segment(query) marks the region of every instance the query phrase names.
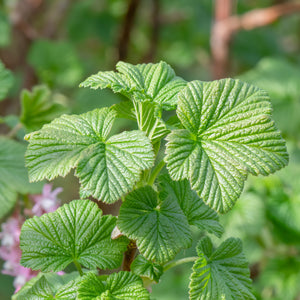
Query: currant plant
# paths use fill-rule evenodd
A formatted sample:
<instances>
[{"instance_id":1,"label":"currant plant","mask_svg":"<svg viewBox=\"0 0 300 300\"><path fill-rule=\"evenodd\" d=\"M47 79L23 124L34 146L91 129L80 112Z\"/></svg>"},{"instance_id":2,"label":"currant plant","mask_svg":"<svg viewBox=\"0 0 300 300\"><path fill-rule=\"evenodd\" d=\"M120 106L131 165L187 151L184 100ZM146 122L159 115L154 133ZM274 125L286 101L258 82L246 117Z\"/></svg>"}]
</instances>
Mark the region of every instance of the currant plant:
<instances>
[{"instance_id":1,"label":"currant plant","mask_svg":"<svg viewBox=\"0 0 300 300\"><path fill-rule=\"evenodd\" d=\"M248 175L269 175L287 165L288 159L285 143L271 118L271 103L266 92L239 80L227 79L210 82L196 81L188 82L177 76L167 63L133 65L119 61L116 72L101 72L88 78L80 86L95 89L110 88L113 92L123 94L128 100L108 108L97 109L80 115L62 115L40 129L25 136L29 143L25 157L31 181L51 180L58 176L66 176L73 168L80 183L80 200L75 200L50 213L27 220L22 228L20 240L23 266L42 272L28 283L13 297L20 299L150 299L150 286L158 282L165 271L182 263L195 261L190 275L189 299L254 299L247 261L243 253L241 241L237 238L228 238L215 249L208 234L197 245L197 256L176 260L176 255L183 249L190 247L192 243L191 224L201 231L221 237L223 228L218 221L218 215L226 213L232 208L241 194ZM96 203L85 198L89 196L109 204L122 200L118 217L103 215ZM137 129L116 134L111 134L114 123L119 117L136 121ZM52 273L64 270L72 262L78 271L62 276ZM99 269L118 269L109 275L99 275Z\"/></svg>"}]
</instances>

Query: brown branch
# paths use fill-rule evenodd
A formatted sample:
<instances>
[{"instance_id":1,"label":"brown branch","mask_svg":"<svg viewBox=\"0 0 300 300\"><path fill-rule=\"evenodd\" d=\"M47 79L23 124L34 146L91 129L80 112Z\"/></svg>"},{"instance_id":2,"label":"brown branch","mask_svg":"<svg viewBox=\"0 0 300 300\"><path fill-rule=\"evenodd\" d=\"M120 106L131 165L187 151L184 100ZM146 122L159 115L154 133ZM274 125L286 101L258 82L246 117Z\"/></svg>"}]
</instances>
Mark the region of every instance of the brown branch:
<instances>
[{"instance_id":1,"label":"brown branch","mask_svg":"<svg viewBox=\"0 0 300 300\"><path fill-rule=\"evenodd\" d=\"M118 60L125 60L127 56L130 39L131 32L133 28L134 22L140 1L141 0L129 0L128 8L122 24L119 40L118 45Z\"/></svg>"},{"instance_id":2,"label":"brown branch","mask_svg":"<svg viewBox=\"0 0 300 300\"><path fill-rule=\"evenodd\" d=\"M143 60L145 62L152 62L155 56L159 39L160 21L160 0L152 0L151 22L151 24L152 30L150 40L150 45L148 50Z\"/></svg>"},{"instance_id":3,"label":"brown branch","mask_svg":"<svg viewBox=\"0 0 300 300\"><path fill-rule=\"evenodd\" d=\"M230 43L235 33L241 30L252 30L252 29L268 25L284 16L300 12L300 3L287 2L266 8L252 10L240 16L234 15L215 22L212 29L211 42L211 49L213 61L213 74L215 79L225 77L228 69L227 65L229 54L229 49Z\"/></svg>"},{"instance_id":4,"label":"brown branch","mask_svg":"<svg viewBox=\"0 0 300 300\"><path fill-rule=\"evenodd\" d=\"M133 261L134 260L137 248L136 243L134 241L130 241L130 242L127 247L127 251L124 254L122 265L122 270L125 271L130 271L131 264Z\"/></svg>"}]
</instances>

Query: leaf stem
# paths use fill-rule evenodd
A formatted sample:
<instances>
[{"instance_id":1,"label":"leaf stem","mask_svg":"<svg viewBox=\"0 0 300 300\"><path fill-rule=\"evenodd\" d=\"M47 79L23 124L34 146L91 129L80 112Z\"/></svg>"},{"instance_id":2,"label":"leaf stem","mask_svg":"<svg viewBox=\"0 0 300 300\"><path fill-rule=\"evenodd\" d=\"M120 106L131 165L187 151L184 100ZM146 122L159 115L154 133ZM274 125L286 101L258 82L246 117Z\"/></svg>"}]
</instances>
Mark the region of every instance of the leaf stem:
<instances>
[{"instance_id":1,"label":"leaf stem","mask_svg":"<svg viewBox=\"0 0 300 300\"><path fill-rule=\"evenodd\" d=\"M151 187L153 185L157 176L165 165L165 164L164 160L161 160L156 166L152 172L148 181L148 183Z\"/></svg>"},{"instance_id":2,"label":"leaf stem","mask_svg":"<svg viewBox=\"0 0 300 300\"><path fill-rule=\"evenodd\" d=\"M11 138L15 136L19 130L23 127L22 123L18 123L7 133L7 137Z\"/></svg>"},{"instance_id":3,"label":"leaf stem","mask_svg":"<svg viewBox=\"0 0 300 300\"><path fill-rule=\"evenodd\" d=\"M199 258L200 257L194 256L196 257L190 257L184 258L174 261L170 262L165 265L163 270L164 272L172 268L185 263L192 262L193 262Z\"/></svg>"},{"instance_id":4,"label":"leaf stem","mask_svg":"<svg viewBox=\"0 0 300 300\"><path fill-rule=\"evenodd\" d=\"M75 266L78 271L80 275L81 276L85 275L84 274L81 267L80 263L76 260L72 261L74 262Z\"/></svg>"}]
</instances>

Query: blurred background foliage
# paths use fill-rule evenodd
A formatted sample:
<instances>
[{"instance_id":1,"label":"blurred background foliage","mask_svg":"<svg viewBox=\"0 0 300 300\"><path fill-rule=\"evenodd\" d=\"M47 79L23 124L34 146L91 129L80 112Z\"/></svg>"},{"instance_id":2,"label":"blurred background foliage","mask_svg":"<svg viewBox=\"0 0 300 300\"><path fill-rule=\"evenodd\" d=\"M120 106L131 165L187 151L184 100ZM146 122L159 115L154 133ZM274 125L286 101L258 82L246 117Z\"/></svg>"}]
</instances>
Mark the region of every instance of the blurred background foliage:
<instances>
[{"instance_id":1,"label":"blurred background foliage","mask_svg":"<svg viewBox=\"0 0 300 300\"><path fill-rule=\"evenodd\" d=\"M209 80L225 77L239 78L267 90L271 96L276 124L287 141L290 158L289 166L273 176L256 178L250 177L244 192L232 211L221 218L226 230L223 238L230 236L240 237L244 243L244 248L249 261L257 299L300 300L300 56L300 10L298 1L270 0L201 0L127 0L1 0L0 5L0 60L11 71L0 72L4 79L10 83L6 86L0 86L0 133L5 134L14 129L20 120L26 125L16 133L21 142L25 132L38 129L41 125L51 121L42 115L55 117L62 113L82 113L97 107L108 106L121 101L122 97L107 90L101 92L78 88L78 84L88 76L101 70L112 70L118 60L134 63L166 61L173 67L178 75L188 80ZM191 265L187 264L168 271L161 279L161 283L153 287L152 299L161 300L188 299L188 281ZM72 175L55 181L55 186L65 187L60 199L65 202L78 198L78 182ZM0 275L0 299L8 299L13 291L11 276ZM34 96L39 100L40 113L31 116L30 110ZM131 124L119 122L118 129L130 129ZM231 16L238 18L240 26L230 30L236 20ZM1 93L5 94L7 87L10 93L5 99L1 99ZM183 253L194 255L194 246ZM195 231L195 236L200 237L201 233Z\"/></svg>"}]
</instances>

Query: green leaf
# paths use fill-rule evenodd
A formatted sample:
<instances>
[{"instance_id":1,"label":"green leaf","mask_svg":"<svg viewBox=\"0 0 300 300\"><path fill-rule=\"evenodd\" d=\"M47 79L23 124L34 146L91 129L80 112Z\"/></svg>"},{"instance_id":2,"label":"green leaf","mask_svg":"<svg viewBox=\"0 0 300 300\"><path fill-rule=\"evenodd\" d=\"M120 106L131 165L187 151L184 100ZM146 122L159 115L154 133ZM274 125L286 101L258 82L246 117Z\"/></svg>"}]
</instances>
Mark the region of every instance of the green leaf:
<instances>
[{"instance_id":1,"label":"green leaf","mask_svg":"<svg viewBox=\"0 0 300 300\"><path fill-rule=\"evenodd\" d=\"M49 89L45 86L35 86L32 92L25 90L21 93L21 113L20 120L24 125L28 131L32 131L40 129L43 125L50 122L55 118L66 112L67 108L61 104L56 101L55 97L52 96Z\"/></svg>"},{"instance_id":2,"label":"green leaf","mask_svg":"<svg viewBox=\"0 0 300 300\"><path fill-rule=\"evenodd\" d=\"M13 75L12 75L11 71L10 71L6 69L5 68L1 61L0 62L0 101L4 99L7 96L8 92L12 86L14 81Z\"/></svg>"},{"instance_id":3,"label":"green leaf","mask_svg":"<svg viewBox=\"0 0 300 300\"><path fill-rule=\"evenodd\" d=\"M137 245L140 252L146 259L162 263L166 262L174 258L180 249L189 247L191 243L191 232L186 218L176 201L169 198L161 202L156 192L150 186L146 186L135 190L126 196L125 200L120 209L119 217L117 222L119 230L131 239L136 240Z\"/></svg>"},{"instance_id":4,"label":"green leaf","mask_svg":"<svg viewBox=\"0 0 300 300\"><path fill-rule=\"evenodd\" d=\"M78 272L73 272L73 273L62 275L52 274L50 273L46 274L40 273L34 278L24 285L20 291L11 298L14 300L25 300L29 299L36 300L47 300L52 299L69 300L76 299L78 284L80 278Z\"/></svg>"},{"instance_id":5,"label":"green leaf","mask_svg":"<svg viewBox=\"0 0 300 300\"><path fill-rule=\"evenodd\" d=\"M33 186L29 184L27 172L25 166L24 156L26 147L22 144L4 137L0 137L0 203L1 209L0 214L0 218L4 216L14 205L17 199L17 194L20 193L25 194L32 191Z\"/></svg>"},{"instance_id":6,"label":"green leaf","mask_svg":"<svg viewBox=\"0 0 300 300\"><path fill-rule=\"evenodd\" d=\"M79 178L82 188L85 192L85 195L91 195L98 199L108 203L112 203L131 190L140 177L141 171L152 167L154 160L154 155L151 144L149 140L142 131L135 131L125 132L107 138L116 117L116 112L112 109L106 108L102 108L80 115L64 115L49 124L44 125L40 131L32 133L26 136L30 143L26 152L26 163L29 170L29 177L31 181L37 181L46 178L50 180L59 175L64 176L69 173L72 168L77 167L75 175Z\"/></svg>"},{"instance_id":7,"label":"green leaf","mask_svg":"<svg viewBox=\"0 0 300 300\"><path fill-rule=\"evenodd\" d=\"M47 83L51 87L72 87L81 80L83 71L81 63L73 45L65 41L54 41L38 39L33 42L33 43L29 51L28 60L30 64L35 70L42 82Z\"/></svg>"},{"instance_id":8,"label":"green leaf","mask_svg":"<svg viewBox=\"0 0 300 300\"><path fill-rule=\"evenodd\" d=\"M114 71L102 72L91 76L79 85L82 87L89 87L93 89L98 89L111 88L116 93L120 93L129 98L133 98L137 101L143 101L148 100L156 103L165 110L170 110L174 109L177 103L177 93L187 84L183 79L176 76L172 68L164 62L161 62L157 64L146 64L134 65L127 63L119 62L116 67L119 73L113 72Z\"/></svg>"},{"instance_id":9,"label":"green leaf","mask_svg":"<svg viewBox=\"0 0 300 300\"><path fill-rule=\"evenodd\" d=\"M157 282L158 283L160 278L163 273L163 267L160 265L156 263L149 261L141 255L138 255L132 263L130 267L132 272L137 275L144 277L147 277Z\"/></svg>"},{"instance_id":10,"label":"green leaf","mask_svg":"<svg viewBox=\"0 0 300 300\"><path fill-rule=\"evenodd\" d=\"M231 209L243 190L244 183L249 173L256 175L268 175L287 165L288 159L285 143L271 118L271 111L270 100L266 92L237 80L227 79L211 82L192 81L178 96L179 100L177 114L185 129L174 130L167 136L166 157L167 167L173 180L189 179L192 187L204 201L208 205L219 213L225 213Z\"/></svg>"},{"instance_id":11,"label":"green leaf","mask_svg":"<svg viewBox=\"0 0 300 300\"><path fill-rule=\"evenodd\" d=\"M9 16L6 12L5 13L3 8L1 12L0 10L0 45L1 49L3 47L9 46L11 39L11 23L9 17Z\"/></svg>"},{"instance_id":12,"label":"green leaf","mask_svg":"<svg viewBox=\"0 0 300 300\"><path fill-rule=\"evenodd\" d=\"M116 299L125 300L150 300L149 293L143 286L141 278L134 274L125 271L121 271L121 272L110 275L104 283L101 279L101 277L97 277L94 273L88 273L81 282L81 283L78 289L78 300L118 300Z\"/></svg>"},{"instance_id":13,"label":"green leaf","mask_svg":"<svg viewBox=\"0 0 300 300\"><path fill-rule=\"evenodd\" d=\"M34 217L26 221L22 227L20 239L20 246L22 253L21 264L34 270L51 271L58 271L62 270L72 262L78 262L84 266L91 269L98 267L104 269L112 269L117 267L121 264L122 258L122 254L126 249L127 241L124 237L116 240L111 240L111 234L116 224L116 218L110 215L102 216L102 212L95 203L87 200L75 200L68 204L64 205L55 212L46 214L40 217Z\"/></svg>"},{"instance_id":14,"label":"green leaf","mask_svg":"<svg viewBox=\"0 0 300 300\"><path fill-rule=\"evenodd\" d=\"M205 230L216 235L218 237L220 237L224 231L223 227L220 225L219 220L218 214L204 203L199 197L196 192L191 190L188 180L178 181L172 181L172 180L167 173L159 177L159 184L161 189L160 196L161 199L165 199L169 197L173 200L177 201L188 220L189 224L197 226L201 230Z\"/></svg>"},{"instance_id":15,"label":"green leaf","mask_svg":"<svg viewBox=\"0 0 300 300\"><path fill-rule=\"evenodd\" d=\"M189 293L191 300L233 300L256 299L252 293L251 286L250 272L248 268L248 264L242 252L242 244L240 240L235 238L230 238L221 244L217 249L213 251L213 247L211 241L207 236L198 243L197 250L199 257L194 264L189 287L190 289Z\"/></svg>"}]
</instances>

